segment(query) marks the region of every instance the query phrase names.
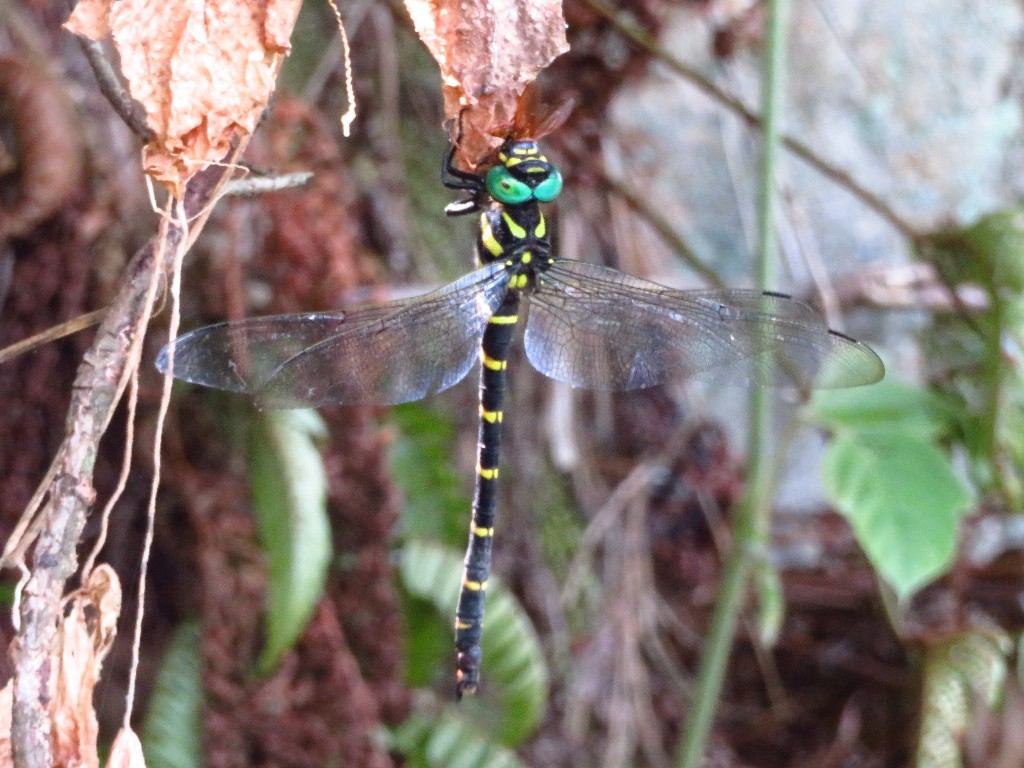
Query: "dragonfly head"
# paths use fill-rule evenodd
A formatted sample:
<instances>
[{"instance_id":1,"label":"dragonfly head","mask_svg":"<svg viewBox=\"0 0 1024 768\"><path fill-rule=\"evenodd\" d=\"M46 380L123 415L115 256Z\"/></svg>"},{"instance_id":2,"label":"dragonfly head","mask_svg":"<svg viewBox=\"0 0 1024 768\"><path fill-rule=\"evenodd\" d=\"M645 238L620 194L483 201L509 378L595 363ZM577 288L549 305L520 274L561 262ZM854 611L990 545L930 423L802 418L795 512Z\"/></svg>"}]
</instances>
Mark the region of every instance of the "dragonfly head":
<instances>
[{"instance_id":1,"label":"dragonfly head","mask_svg":"<svg viewBox=\"0 0 1024 768\"><path fill-rule=\"evenodd\" d=\"M558 170L541 152L536 142L532 140L510 140L504 144L499 152L498 161L486 174L486 186L488 194L495 200L504 205L517 205L533 200L546 203L556 199L562 188L562 179Z\"/></svg>"}]
</instances>

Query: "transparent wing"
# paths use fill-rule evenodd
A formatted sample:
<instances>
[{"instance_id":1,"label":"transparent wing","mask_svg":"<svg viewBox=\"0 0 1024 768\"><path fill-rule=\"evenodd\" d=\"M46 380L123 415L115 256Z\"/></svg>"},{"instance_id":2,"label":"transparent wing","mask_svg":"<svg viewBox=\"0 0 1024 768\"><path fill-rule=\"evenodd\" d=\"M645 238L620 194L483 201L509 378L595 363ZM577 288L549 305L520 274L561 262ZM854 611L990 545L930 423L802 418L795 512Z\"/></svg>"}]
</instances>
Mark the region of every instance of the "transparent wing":
<instances>
[{"instance_id":1,"label":"transparent wing","mask_svg":"<svg viewBox=\"0 0 1024 768\"><path fill-rule=\"evenodd\" d=\"M476 359L486 322L503 298L508 278L501 263L484 267L437 291L411 299L364 307L345 312L284 315L250 319L208 326L183 335L174 342L174 376L200 385L253 395L261 407L280 408L315 406L337 403L392 404L416 400L451 387L466 375ZM167 347L158 356L157 368L166 370L168 353Z\"/></svg>"},{"instance_id":2,"label":"transparent wing","mask_svg":"<svg viewBox=\"0 0 1024 768\"><path fill-rule=\"evenodd\" d=\"M572 386L593 389L627 390L652 386L674 378L694 378L703 381L801 388L842 388L880 381L885 371L880 360L869 347L827 328L811 307L784 295L744 290L678 291L601 266L559 259L547 271L538 275L536 291L531 295L525 342L528 359L542 373Z\"/></svg>"}]
</instances>

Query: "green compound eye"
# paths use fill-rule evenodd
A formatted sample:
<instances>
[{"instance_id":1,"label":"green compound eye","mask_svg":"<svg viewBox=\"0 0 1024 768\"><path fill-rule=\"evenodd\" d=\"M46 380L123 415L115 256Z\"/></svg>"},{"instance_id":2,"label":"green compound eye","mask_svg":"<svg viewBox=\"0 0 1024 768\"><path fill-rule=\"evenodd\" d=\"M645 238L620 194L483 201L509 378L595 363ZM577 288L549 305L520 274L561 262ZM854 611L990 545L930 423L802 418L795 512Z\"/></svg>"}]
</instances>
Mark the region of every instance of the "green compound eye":
<instances>
[{"instance_id":1,"label":"green compound eye","mask_svg":"<svg viewBox=\"0 0 1024 768\"><path fill-rule=\"evenodd\" d=\"M486 176L487 191L494 199L503 204L517 204L522 203L530 199L533 193L527 184L511 176L507 168L503 165L496 165L489 170Z\"/></svg>"},{"instance_id":2,"label":"green compound eye","mask_svg":"<svg viewBox=\"0 0 1024 768\"><path fill-rule=\"evenodd\" d=\"M558 196L562 189L562 178L557 169L552 168L551 174L535 188L533 193L535 198L539 201L545 203L550 202Z\"/></svg>"}]
</instances>

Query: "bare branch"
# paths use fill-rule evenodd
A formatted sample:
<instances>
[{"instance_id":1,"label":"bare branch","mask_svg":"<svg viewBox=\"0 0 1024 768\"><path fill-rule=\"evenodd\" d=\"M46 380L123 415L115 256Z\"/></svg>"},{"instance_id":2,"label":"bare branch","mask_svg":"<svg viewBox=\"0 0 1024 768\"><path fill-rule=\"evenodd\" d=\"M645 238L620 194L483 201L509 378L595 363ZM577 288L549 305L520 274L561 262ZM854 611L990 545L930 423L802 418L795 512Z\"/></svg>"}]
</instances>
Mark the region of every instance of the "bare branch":
<instances>
[{"instance_id":1,"label":"bare branch","mask_svg":"<svg viewBox=\"0 0 1024 768\"><path fill-rule=\"evenodd\" d=\"M78 36L79 43L95 75L99 89L129 128L145 142L150 142L153 132L148 125L139 104L133 100L130 94L122 85L116 73L105 55L102 45L98 42L82 36Z\"/></svg>"},{"instance_id":2,"label":"bare branch","mask_svg":"<svg viewBox=\"0 0 1024 768\"><path fill-rule=\"evenodd\" d=\"M20 602L20 629L11 649L15 666L12 744L16 768L50 768L52 761L49 703L52 697L51 674L65 584L77 567L76 549L89 512L96 498L92 477L98 445L140 355L142 338L152 308L156 285L166 273L168 262L186 233L171 221L162 240L157 238L137 253L127 268L122 285L79 368L66 421L66 437L57 454L45 505L40 511L41 524L26 527L38 532L31 558L31 573ZM189 235L194 236L232 167L228 164L211 166L189 182L184 206L189 215L199 217L191 225ZM8 545L8 550L24 553L32 542Z\"/></svg>"},{"instance_id":3,"label":"bare branch","mask_svg":"<svg viewBox=\"0 0 1024 768\"><path fill-rule=\"evenodd\" d=\"M42 345L73 334L97 324L101 322L107 311L105 308L80 315L68 321L46 329L40 332L8 346L0 349L0 364L5 363L22 354Z\"/></svg>"},{"instance_id":4,"label":"bare branch","mask_svg":"<svg viewBox=\"0 0 1024 768\"><path fill-rule=\"evenodd\" d=\"M313 178L314 172L304 171L271 176L242 178L232 180L225 185L223 195L228 196L248 197L305 185Z\"/></svg>"}]
</instances>

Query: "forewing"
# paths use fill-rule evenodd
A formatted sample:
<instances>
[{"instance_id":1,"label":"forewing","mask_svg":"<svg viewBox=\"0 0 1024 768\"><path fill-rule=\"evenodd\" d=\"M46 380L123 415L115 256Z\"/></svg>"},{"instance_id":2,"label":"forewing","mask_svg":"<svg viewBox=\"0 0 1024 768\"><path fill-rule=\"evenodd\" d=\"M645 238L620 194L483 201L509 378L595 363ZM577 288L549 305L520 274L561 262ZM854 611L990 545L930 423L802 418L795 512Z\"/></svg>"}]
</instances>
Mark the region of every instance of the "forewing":
<instances>
[{"instance_id":1,"label":"forewing","mask_svg":"<svg viewBox=\"0 0 1024 768\"><path fill-rule=\"evenodd\" d=\"M553 378L581 388L623 390L651 387L673 378L691 378L712 382L800 388L839 388L871 383L883 377L882 363L869 347L828 329L814 311L806 305L787 296L744 290L702 291L678 291L604 267L560 259L538 278L536 291L532 296L525 341L528 358L539 371Z\"/></svg>"},{"instance_id":2,"label":"forewing","mask_svg":"<svg viewBox=\"0 0 1024 768\"><path fill-rule=\"evenodd\" d=\"M500 303L508 279L499 265L489 265L435 292L410 299L358 308L346 312L282 315L210 325L179 337L174 343L174 377L205 386L254 395L260 407L283 408L342 403L389 404L414 400L449 387L465 376L472 364L488 317ZM158 356L157 366L162 372L167 366L168 348Z\"/></svg>"},{"instance_id":3,"label":"forewing","mask_svg":"<svg viewBox=\"0 0 1024 768\"><path fill-rule=\"evenodd\" d=\"M303 350L363 321L370 322L362 313L385 316L401 308L387 304L349 312L297 314L260 317L216 324L200 328L180 336L158 354L156 365L161 372L166 372L171 348L174 352L173 373L176 378L207 387L249 394L254 393L280 365Z\"/></svg>"},{"instance_id":4,"label":"forewing","mask_svg":"<svg viewBox=\"0 0 1024 768\"><path fill-rule=\"evenodd\" d=\"M255 391L259 406L277 408L334 404L394 404L416 400L447 389L463 379L475 362L486 323L503 298L509 276L502 265L492 263L437 291L407 302L396 311L386 314L374 313L351 328L347 328L307 348L280 364Z\"/></svg>"}]
</instances>

